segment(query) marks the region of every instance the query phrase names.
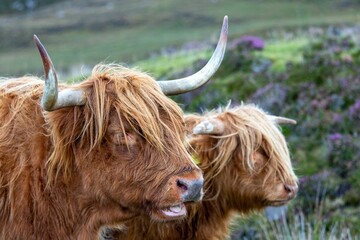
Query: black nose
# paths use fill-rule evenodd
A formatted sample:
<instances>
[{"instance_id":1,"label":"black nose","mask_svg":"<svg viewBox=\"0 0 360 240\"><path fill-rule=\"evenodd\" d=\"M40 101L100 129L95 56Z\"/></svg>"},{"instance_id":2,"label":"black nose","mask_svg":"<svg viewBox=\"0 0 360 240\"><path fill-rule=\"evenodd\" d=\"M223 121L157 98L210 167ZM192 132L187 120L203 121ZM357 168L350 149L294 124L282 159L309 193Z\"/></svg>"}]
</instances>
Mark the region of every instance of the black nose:
<instances>
[{"instance_id":1,"label":"black nose","mask_svg":"<svg viewBox=\"0 0 360 240\"><path fill-rule=\"evenodd\" d=\"M203 195L203 178L195 180L178 179L177 182L177 186L182 190L183 194L182 193L183 201L186 202L192 202L201 200Z\"/></svg>"}]
</instances>

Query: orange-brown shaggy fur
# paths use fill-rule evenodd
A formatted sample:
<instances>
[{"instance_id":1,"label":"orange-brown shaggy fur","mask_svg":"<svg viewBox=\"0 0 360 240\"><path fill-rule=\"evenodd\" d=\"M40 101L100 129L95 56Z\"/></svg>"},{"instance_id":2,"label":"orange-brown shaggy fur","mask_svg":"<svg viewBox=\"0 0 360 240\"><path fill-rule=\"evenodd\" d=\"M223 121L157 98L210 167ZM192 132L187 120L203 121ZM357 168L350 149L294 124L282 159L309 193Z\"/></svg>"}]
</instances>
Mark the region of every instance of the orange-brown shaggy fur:
<instances>
[{"instance_id":1,"label":"orange-brown shaggy fur","mask_svg":"<svg viewBox=\"0 0 360 240\"><path fill-rule=\"evenodd\" d=\"M188 216L184 221L165 223L154 223L146 217L138 217L126 223L127 230L105 229L103 233L102 239L116 239L191 240L197 240L225 239L228 235L230 221L236 213L245 214L260 210L269 205L284 204L276 201L282 198L284 193L278 189L279 183L296 184L297 179L293 171L286 142L277 125L270 120L265 112L253 105L243 105L233 108L220 109L217 111L211 111L204 116L194 115L189 115L185 117L187 127L190 134L189 139L192 154L200 161L199 166L203 170L205 183L205 196L203 201L188 206ZM207 118L215 118L225 123L225 132L222 136L200 135L191 135L194 125Z\"/></svg>"},{"instance_id":2,"label":"orange-brown shaggy fur","mask_svg":"<svg viewBox=\"0 0 360 240\"><path fill-rule=\"evenodd\" d=\"M117 224L138 214L151 214L151 210L174 201L176 197L166 192L164 186L169 177L182 172L199 171L191 161L183 143L185 130L181 109L162 93L155 81L147 75L139 72L113 65L100 65L95 67L91 76L85 81L71 88L85 90L87 101L85 106L68 107L51 112L43 112L39 104L43 89L43 82L35 77L26 77L15 79L9 79L0 83L0 239L95 239L101 226Z\"/></svg>"}]
</instances>

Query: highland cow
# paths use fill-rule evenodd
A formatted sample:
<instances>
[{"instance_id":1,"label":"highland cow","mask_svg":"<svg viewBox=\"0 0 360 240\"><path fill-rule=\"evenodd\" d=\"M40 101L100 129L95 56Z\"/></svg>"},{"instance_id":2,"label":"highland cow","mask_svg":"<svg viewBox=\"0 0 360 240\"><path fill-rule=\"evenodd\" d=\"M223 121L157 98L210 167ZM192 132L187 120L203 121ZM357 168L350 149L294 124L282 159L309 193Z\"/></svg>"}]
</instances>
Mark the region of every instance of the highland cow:
<instances>
[{"instance_id":1,"label":"highland cow","mask_svg":"<svg viewBox=\"0 0 360 240\"><path fill-rule=\"evenodd\" d=\"M298 190L297 179L293 171L286 142L278 126L279 123L295 123L294 120L269 115L254 105L243 105L233 108L228 107L222 110L208 112L204 116L196 115L187 115L185 119L189 135L190 150L194 160L203 171L205 195L202 201L187 206L188 214L185 220L163 223L157 223L146 217L139 217L131 220L124 225L122 229L116 229L106 228L102 233L102 239L131 239L184 240L225 239L228 235L229 222L237 212L244 215L263 209L267 206L279 206L285 204L295 196Z\"/></svg>"},{"instance_id":2,"label":"highland cow","mask_svg":"<svg viewBox=\"0 0 360 240\"><path fill-rule=\"evenodd\" d=\"M0 239L96 239L101 226L119 224L140 214L149 216L153 220L165 221L183 218L186 214L184 203L197 201L202 198L203 177L199 168L193 163L185 145L185 128L183 114L177 104L165 96L190 91L205 83L219 66L225 50L227 36L227 18L225 17L222 31L218 45L213 56L200 72L184 79L156 82L149 75L116 65L97 65L89 78L76 85L58 85L54 67L45 49L36 36L33 36L42 58L45 70L45 88L42 80L35 77L25 77L7 80L0 83Z\"/></svg>"}]
</instances>

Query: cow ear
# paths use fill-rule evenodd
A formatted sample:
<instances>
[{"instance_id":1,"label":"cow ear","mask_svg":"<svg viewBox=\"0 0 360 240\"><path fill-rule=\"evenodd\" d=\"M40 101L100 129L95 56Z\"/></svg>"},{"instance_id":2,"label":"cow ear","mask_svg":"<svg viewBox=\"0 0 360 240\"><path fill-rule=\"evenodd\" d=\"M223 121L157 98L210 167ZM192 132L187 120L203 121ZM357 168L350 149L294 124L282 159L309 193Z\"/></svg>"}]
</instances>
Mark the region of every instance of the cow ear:
<instances>
[{"instance_id":1,"label":"cow ear","mask_svg":"<svg viewBox=\"0 0 360 240\"><path fill-rule=\"evenodd\" d=\"M193 134L202 135L221 135L224 133L225 129L224 123L221 120L214 118L210 119L206 119L202 121L193 128Z\"/></svg>"}]
</instances>

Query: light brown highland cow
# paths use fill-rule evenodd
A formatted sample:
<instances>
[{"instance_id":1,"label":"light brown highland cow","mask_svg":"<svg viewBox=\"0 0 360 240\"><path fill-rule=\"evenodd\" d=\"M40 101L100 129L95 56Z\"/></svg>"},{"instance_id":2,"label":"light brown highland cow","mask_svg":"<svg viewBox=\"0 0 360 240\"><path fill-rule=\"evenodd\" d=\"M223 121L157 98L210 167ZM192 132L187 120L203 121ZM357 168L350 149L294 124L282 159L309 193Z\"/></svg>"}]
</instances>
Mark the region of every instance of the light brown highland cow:
<instances>
[{"instance_id":1,"label":"light brown highland cow","mask_svg":"<svg viewBox=\"0 0 360 240\"><path fill-rule=\"evenodd\" d=\"M116 65L98 65L86 80L76 85L58 85L55 69L44 47L35 36L35 41L43 61L45 72L45 82L36 77L25 77L7 80L0 83L0 239L47 239L51 240L80 239L96 239L102 226L119 224L138 215L145 215L154 221L164 221L184 218L186 214L185 202L201 200L202 196L203 177L199 168L193 163L185 145L185 129L183 113L176 103L166 96L190 91L204 84L218 68L223 57L227 38L227 18L225 17L221 36L213 56L201 71L184 79L157 82L146 74Z\"/></svg>"},{"instance_id":2,"label":"light brown highland cow","mask_svg":"<svg viewBox=\"0 0 360 240\"><path fill-rule=\"evenodd\" d=\"M154 222L147 217L136 218L126 223L122 230L110 229L104 229L102 239L186 240L200 240L225 239L228 235L229 223L236 213L245 214L260 210L267 206L279 206L285 204L295 196L298 190L297 179L293 171L286 141L278 126L278 123L286 123L295 124L294 120L269 115L259 108L253 105L242 105L237 107L208 112L204 116L194 115L187 115L185 119L189 135L189 141L193 157L203 171L205 182L205 197L201 202L187 205L188 215L185 220L173 222L162 223Z\"/></svg>"}]
</instances>

